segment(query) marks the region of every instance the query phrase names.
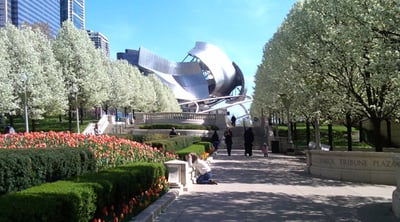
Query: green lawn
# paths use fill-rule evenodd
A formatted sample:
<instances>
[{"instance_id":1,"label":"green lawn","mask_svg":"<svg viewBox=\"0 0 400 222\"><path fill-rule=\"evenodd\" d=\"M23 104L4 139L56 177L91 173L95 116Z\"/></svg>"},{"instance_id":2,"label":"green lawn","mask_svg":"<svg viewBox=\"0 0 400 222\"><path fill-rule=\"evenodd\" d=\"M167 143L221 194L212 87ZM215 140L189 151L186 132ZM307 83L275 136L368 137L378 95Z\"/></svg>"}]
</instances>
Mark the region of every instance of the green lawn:
<instances>
[{"instance_id":1,"label":"green lawn","mask_svg":"<svg viewBox=\"0 0 400 222\"><path fill-rule=\"evenodd\" d=\"M35 121L35 129L34 131L68 131L69 129L68 116L61 116L61 122L59 116L52 116L48 117L43 118L45 119ZM13 126L17 133L18 132L24 132L25 130L25 124L24 120L22 116L14 116L13 119ZM87 127L89 123L94 122L96 122L96 119L91 116L87 115L83 120L83 124L80 124L80 131L83 132L83 130ZM72 132L77 132L77 128L76 119L72 119ZM29 127L30 131L33 131L32 126L32 123L30 119L29 122ZM10 120L6 118L5 125L10 125Z\"/></svg>"},{"instance_id":2,"label":"green lawn","mask_svg":"<svg viewBox=\"0 0 400 222\"><path fill-rule=\"evenodd\" d=\"M347 151L347 138L346 127L342 125L332 125L333 137L333 147L339 149L345 148ZM306 123L296 123L296 131L292 135L294 143L299 146L307 146L306 135ZM353 140L352 145L354 149L370 149L373 147L365 142L359 142L358 134L358 130L353 127L352 130L353 136ZM328 144L328 125L320 125L320 136L322 144ZM278 127L279 131L279 136L287 137L287 125L279 125L279 126L273 126L274 130ZM315 142L315 133L314 129L312 125L310 125L310 140Z\"/></svg>"}]
</instances>

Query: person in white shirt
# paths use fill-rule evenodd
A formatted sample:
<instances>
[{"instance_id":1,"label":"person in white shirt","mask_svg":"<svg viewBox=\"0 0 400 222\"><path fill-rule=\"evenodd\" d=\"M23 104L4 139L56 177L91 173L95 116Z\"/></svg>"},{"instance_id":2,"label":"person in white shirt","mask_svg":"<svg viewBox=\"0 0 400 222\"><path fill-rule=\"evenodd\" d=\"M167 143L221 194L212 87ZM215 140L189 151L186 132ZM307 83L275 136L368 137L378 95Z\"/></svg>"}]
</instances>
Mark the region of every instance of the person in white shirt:
<instances>
[{"instance_id":1,"label":"person in white shirt","mask_svg":"<svg viewBox=\"0 0 400 222\"><path fill-rule=\"evenodd\" d=\"M186 158L190 167L194 167L194 168L199 174L199 175L196 180L196 183L199 184L217 184L217 182L211 179L212 175L212 172L210 167L205 161L200 159L198 155L194 153L191 153L187 155Z\"/></svg>"}]
</instances>

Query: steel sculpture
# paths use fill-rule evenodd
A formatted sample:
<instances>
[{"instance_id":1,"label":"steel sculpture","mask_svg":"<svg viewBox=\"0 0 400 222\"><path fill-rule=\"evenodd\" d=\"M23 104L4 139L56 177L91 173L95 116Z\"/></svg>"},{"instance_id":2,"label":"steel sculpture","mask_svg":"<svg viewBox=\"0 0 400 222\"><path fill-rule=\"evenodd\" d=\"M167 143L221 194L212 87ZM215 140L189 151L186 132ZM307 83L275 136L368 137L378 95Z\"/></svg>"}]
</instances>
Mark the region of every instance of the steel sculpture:
<instances>
[{"instance_id":1,"label":"steel sculpture","mask_svg":"<svg viewBox=\"0 0 400 222\"><path fill-rule=\"evenodd\" d=\"M225 102L231 105L237 103L241 103L247 98L244 77L239 67L227 57L223 51L214 45L204 42L196 42L195 47L189 51L187 55L182 62L174 62L161 57L142 47L137 50L126 50L125 53L117 53L117 59L126 59L130 63L139 67L140 70L146 74L150 73L154 73L166 84L171 88L184 110L188 110L195 109L196 112L210 110L214 105Z\"/></svg>"}]
</instances>

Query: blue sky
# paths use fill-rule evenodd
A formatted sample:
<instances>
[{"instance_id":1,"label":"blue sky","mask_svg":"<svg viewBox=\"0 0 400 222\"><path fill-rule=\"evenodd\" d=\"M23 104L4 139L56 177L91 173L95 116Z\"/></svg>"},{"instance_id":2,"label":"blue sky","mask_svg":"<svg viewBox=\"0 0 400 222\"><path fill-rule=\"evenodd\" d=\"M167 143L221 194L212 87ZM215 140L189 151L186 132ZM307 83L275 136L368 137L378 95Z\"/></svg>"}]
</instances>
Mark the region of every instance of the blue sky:
<instances>
[{"instance_id":1,"label":"blue sky","mask_svg":"<svg viewBox=\"0 0 400 222\"><path fill-rule=\"evenodd\" d=\"M142 46L167 59L174 61L182 61L189 50L193 48L196 41L203 41L216 45L225 52L228 57L240 67L245 76L248 92L252 95L254 85L253 78L258 66L261 62L264 45L273 35L286 16L296 0L204 0L198 1L185 0L85 0L86 29L101 32L109 39L111 59L116 59L116 52L123 52L127 49L137 49Z\"/></svg>"}]
</instances>

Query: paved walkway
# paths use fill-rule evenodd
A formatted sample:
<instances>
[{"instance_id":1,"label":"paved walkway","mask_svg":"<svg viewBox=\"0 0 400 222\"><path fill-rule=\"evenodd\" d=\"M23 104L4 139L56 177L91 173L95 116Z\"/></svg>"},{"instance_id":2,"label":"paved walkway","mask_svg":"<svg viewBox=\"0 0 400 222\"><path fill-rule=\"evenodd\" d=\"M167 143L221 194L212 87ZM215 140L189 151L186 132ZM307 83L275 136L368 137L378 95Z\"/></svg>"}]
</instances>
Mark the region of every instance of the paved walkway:
<instances>
[{"instance_id":1,"label":"paved walkway","mask_svg":"<svg viewBox=\"0 0 400 222\"><path fill-rule=\"evenodd\" d=\"M215 185L192 185L190 191L181 193L154 221L161 222L198 222L203 221L212 222L216 221L223 222L291 221L397 221L391 210L391 196L395 186L376 185L346 182L312 177L304 171L305 167L305 161L304 157L273 154L268 158L264 158L259 150L255 150L253 157L245 157L242 150L233 150L232 156L227 156L224 149L212 163L214 178L219 184Z\"/></svg>"}]
</instances>

